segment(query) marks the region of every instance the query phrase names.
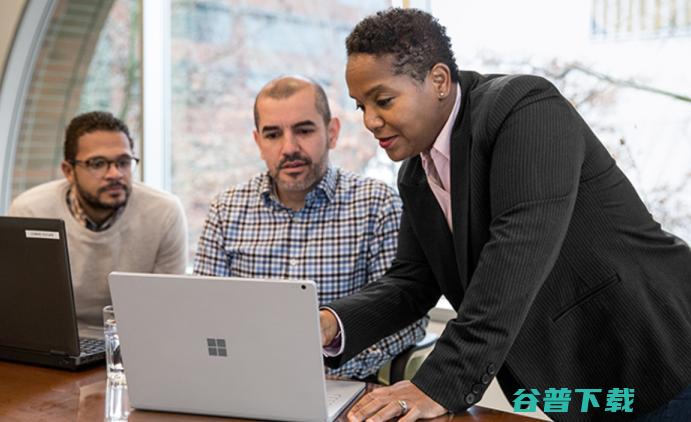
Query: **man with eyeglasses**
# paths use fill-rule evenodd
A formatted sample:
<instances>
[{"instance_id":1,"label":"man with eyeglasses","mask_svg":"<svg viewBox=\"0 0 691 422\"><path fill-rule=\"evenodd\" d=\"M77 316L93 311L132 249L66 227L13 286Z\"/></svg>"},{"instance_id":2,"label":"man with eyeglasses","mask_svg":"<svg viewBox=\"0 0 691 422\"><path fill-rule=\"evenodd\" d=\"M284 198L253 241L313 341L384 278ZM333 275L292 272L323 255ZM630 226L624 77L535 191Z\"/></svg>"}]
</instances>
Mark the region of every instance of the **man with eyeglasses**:
<instances>
[{"instance_id":1,"label":"man with eyeglasses","mask_svg":"<svg viewBox=\"0 0 691 422\"><path fill-rule=\"evenodd\" d=\"M133 153L133 142L127 126L110 113L97 111L79 115L71 121L65 132L64 157L61 168L65 178L37 186L19 195L11 205L8 215L63 219L66 225L77 315L80 326L101 326L101 310L110 300L106 277L112 270L158 273L183 273L186 265L187 248L186 244L187 234L186 221L180 201L175 196L132 181L133 172L139 160Z\"/></svg>"}]
</instances>

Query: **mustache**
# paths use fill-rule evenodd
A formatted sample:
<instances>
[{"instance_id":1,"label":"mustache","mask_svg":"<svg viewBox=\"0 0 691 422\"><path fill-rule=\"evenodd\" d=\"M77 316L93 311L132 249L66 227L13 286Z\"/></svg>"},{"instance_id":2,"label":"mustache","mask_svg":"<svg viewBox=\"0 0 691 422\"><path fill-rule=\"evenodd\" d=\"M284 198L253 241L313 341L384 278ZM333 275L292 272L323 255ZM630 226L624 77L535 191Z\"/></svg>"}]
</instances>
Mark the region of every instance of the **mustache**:
<instances>
[{"instance_id":1,"label":"mustache","mask_svg":"<svg viewBox=\"0 0 691 422\"><path fill-rule=\"evenodd\" d=\"M125 184L118 182L112 182L105 186L98 189L98 191L99 193L104 192L109 189L112 188L116 187L120 187L124 190L127 191L127 187Z\"/></svg>"},{"instance_id":2,"label":"mustache","mask_svg":"<svg viewBox=\"0 0 691 422\"><path fill-rule=\"evenodd\" d=\"M291 164L297 161L304 163L306 165L311 165L312 161L310 158L299 153L296 153L286 156L279 162L278 169L283 169L286 165Z\"/></svg>"}]
</instances>

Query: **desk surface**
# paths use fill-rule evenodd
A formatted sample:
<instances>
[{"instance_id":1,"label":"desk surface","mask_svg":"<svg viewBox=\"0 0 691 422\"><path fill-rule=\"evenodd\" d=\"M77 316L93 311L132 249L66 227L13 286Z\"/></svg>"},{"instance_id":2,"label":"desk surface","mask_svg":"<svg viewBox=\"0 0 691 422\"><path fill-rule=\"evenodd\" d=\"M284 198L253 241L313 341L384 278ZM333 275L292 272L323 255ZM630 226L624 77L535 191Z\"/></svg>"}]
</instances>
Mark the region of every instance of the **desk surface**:
<instances>
[{"instance_id":1,"label":"desk surface","mask_svg":"<svg viewBox=\"0 0 691 422\"><path fill-rule=\"evenodd\" d=\"M105 367L100 367L76 373L46 368L4 362L0 362L0 418L4 421L60 421L79 422L104 421L105 382ZM438 422L485 421L536 421L533 419L476 406L461 414L444 416L433 420ZM140 411L133 411L128 421L211 421L218 420L231 421L235 419Z\"/></svg>"}]
</instances>

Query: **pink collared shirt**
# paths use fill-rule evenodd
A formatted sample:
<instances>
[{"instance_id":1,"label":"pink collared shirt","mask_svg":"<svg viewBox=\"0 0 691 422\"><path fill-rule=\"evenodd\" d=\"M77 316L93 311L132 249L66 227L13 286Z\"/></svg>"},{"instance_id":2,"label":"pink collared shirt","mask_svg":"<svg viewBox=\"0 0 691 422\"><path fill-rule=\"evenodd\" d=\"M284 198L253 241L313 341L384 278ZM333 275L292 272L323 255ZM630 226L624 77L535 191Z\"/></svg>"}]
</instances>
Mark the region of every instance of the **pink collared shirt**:
<instances>
[{"instance_id":1,"label":"pink collared shirt","mask_svg":"<svg viewBox=\"0 0 691 422\"><path fill-rule=\"evenodd\" d=\"M460 108L461 92L459 83L456 84L457 91L453 109L450 115L429 151L425 151L420 154L423 166L429 185L443 212L450 230L453 234L451 203L450 192L451 194L450 173L450 146L452 130Z\"/></svg>"}]
</instances>

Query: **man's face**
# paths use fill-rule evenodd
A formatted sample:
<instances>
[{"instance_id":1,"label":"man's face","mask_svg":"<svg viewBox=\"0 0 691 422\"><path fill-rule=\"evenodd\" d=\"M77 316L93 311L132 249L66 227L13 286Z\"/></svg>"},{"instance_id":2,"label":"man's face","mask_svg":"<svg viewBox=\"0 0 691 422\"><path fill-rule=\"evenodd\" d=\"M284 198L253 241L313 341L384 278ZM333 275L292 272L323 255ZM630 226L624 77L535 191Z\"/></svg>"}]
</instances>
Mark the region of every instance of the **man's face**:
<instances>
[{"instance_id":1,"label":"man's face","mask_svg":"<svg viewBox=\"0 0 691 422\"><path fill-rule=\"evenodd\" d=\"M399 161L418 154L432 146L445 121L438 95L432 83L430 73L422 83L404 74L393 74L391 55L381 56L360 53L348 56L346 71L346 79L350 96L356 100L357 107L363 111L364 124L373 134L392 161Z\"/></svg>"},{"instance_id":2,"label":"man's face","mask_svg":"<svg viewBox=\"0 0 691 422\"><path fill-rule=\"evenodd\" d=\"M105 165L101 170L91 168L86 164L98 158L109 160L133 156L128 138L124 133L117 131L99 131L83 134L78 141L78 148L74 164L63 162L62 168L66 178L76 189L80 202L88 214L89 208L100 211L119 208L127 202L131 189L132 170L127 168L119 168L114 163Z\"/></svg>"},{"instance_id":3,"label":"man's face","mask_svg":"<svg viewBox=\"0 0 691 422\"><path fill-rule=\"evenodd\" d=\"M286 98L276 99L265 96L260 97L257 103L258 119L258 127L253 134L262 157L275 184L280 199L283 195L300 196L304 201L304 196L319 182L326 172L328 161L328 150L335 147L339 129L339 122L334 117L327 127L322 116L316 109L314 89L308 86Z\"/></svg>"}]
</instances>

